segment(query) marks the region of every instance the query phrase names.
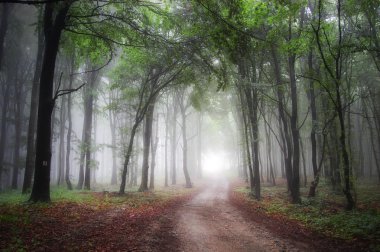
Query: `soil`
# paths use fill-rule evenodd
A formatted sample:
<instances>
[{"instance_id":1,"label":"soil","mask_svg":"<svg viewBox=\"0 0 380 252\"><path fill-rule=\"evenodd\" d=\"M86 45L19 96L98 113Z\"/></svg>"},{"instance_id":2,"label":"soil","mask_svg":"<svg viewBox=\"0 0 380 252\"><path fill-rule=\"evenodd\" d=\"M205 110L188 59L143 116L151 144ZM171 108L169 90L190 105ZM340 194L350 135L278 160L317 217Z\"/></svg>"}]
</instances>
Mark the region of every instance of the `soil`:
<instances>
[{"instance_id":1,"label":"soil","mask_svg":"<svg viewBox=\"0 0 380 252\"><path fill-rule=\"evenodd\" d=\"M315 233L303 226L298 222L269 216L255 209L251 209L248 205L243 202L234 200L230 183L226 180L219 178L208 182L201 192L185 204L177 209L171 216L166 216L167 232L169 236L162 237L161 244L166 244L166 248L170 248L170 250L160 250L163 251L203 251L216 251L220 252L241 251L305 251L309 252L318 251L371 251L366 241L357 240L353 241L347 241L339 239L334 239Z\"/></svg>"},{"instance_id":2,"label":"soil","mask_svg":"<svg viewBox=\"0 0 380 252\"><path fill-rule=\"evenodd\" d=\"M216 180L211 182L212 184L177 211L176 217L175 232L180 242L179 251L245 251L315 251L309 244L302 242L283 238L273 233L264 226L247 219L241 211L231 204L228 193L229 189L229 183L225 180Z\"/></svg>"}]
</instances>

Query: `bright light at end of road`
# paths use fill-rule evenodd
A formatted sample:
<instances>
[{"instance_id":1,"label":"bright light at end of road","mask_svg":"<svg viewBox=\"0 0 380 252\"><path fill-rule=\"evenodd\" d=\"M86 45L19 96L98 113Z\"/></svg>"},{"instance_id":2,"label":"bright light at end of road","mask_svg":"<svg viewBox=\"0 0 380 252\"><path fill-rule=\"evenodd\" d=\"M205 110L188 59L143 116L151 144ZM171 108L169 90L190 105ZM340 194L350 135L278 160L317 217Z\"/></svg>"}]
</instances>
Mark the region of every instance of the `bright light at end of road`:
<instances>
[{"instance_id":1,"label":"bright light at end of road","mask_svg":"<svg viewBox=\"0 0 380 252\"><path fill-rule=\"evenodd\" d=\"M204 175L208 176L212 176L212 177L220 175L224 175L225 171L228 169L228 165L229 163L224 153L218 153L207 153L203 158L203 163L202 167L203 169Z\"/></svg>"}]
</instances>

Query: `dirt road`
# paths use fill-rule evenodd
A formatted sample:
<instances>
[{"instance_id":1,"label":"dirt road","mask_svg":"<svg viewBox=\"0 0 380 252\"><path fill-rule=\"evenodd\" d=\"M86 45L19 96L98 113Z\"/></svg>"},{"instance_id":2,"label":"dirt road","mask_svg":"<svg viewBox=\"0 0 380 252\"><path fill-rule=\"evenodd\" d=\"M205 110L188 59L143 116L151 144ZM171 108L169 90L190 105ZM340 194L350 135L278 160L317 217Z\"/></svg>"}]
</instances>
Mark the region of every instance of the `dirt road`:
<instances>
[{"instance_id":1,"label":"dirt road","mask_svg":"<svg viewBox=\"0 0 380 252\"><path fill-rule=\"evenodd\" d=\"M308 245L298 242L286 240L277 237L265 228L244 218L239 210L232 206L228 199L228 191L229 183L225 180L218 179L211 182L211 185L203 191L192 200L178 210L176 218L175 232L180 244L180 251L254 251L313 251Z\"/></svg>"}]
</instances>

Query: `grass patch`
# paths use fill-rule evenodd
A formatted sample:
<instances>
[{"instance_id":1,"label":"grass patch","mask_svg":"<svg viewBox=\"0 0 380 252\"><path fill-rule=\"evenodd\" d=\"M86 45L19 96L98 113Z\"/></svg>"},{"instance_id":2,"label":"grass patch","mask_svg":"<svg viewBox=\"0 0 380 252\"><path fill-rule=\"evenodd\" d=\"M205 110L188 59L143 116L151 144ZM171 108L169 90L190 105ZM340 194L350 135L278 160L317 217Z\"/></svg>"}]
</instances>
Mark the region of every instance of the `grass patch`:
<instances>
[{"instance_id":1,"label":"grass patch","mask_svg":"<svg viewBox=\"0 0 380 252\"><path fill-rule=\"evenodd\" d=\"M3 204L15 204L25 202L28 200L29 196L28 194L21 194L21 191L19 190L7 190L9 191L0 192L0 205Z\"/></svg>"},{"instance_id":2,"label":"grass patch","mask_svg":"<svg viewBox=\"0 0 380 252\"><path fill-rule=\"evenodd\" d=\"M68 201L73 202L85 202L93 200L93 198L90 193L90 191L67 190L66 187L59 187L51 187L51 200L54 202ZM11 191L0 192L0 205L5 205L19 204L26 203L31 195L29 194L22 194L20 190L9 190Z\"/></svg>"},{"instance_id":3,"label":"grass patch","mask_svg":"<svg viewBox=\"0 0 380 252\"><path fill-rule=\"evenodd\" d=\"M106 207L119 206L123 204L129 207L137 208L145 204L151 204L160 201L165 201L175 197L187 195L193 193L195 189L189 189L178 186L172 187L158 187L155 191L141 192L137 192L137 188L127 188L125 195L120 195L116 192L111 192L104 190L97 190L93 191L83 190L69 190L65 187L60 187L56 186L51 188L51 198L52 204L40 203L33 204L33 208L47 207L58 204L65 203L74 203L97 207ZM12 206L23 205L28 201L30 194L21 194L21 190L11 190L0 193L0 207Z\"/></svg>"},{"instance_id":4,"label":"grass patch","mask_svg":"<svg viewBox=\"0 0 380 252\"><path fill-rule=\"evenodd\" d=\"M245 195L244 199L256 209L259 209L269 215L280 216L285 219L295 220L303 226L322 234L335 238L339 238L347 240L362 239L380 242L380 201L379 186L375 185L361 184L357 187L358 208L354 211L344 211L345 201L344 196L340 193L331 192L330 188L326 183L322 182L319 187L317 196L314 198L307 198L308 188L301 188L302 204L290 204L290 200L285 185L270 187L262 187L262 200L259 202L248 196L250 190L244 186L239 186L234 189L234 192L241 195Z\"/></svg>"}]
</instances>

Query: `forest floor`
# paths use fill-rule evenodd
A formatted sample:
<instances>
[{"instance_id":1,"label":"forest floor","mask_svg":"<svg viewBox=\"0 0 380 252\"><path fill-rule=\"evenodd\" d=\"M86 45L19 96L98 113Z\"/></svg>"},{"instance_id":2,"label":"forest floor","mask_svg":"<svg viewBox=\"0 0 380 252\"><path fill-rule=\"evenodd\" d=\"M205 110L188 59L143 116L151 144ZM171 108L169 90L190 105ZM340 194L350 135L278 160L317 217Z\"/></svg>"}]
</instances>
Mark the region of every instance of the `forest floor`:
<instances>
[{"instance_id":1,"label":"forest floor","mask_svg":"<svg viewBox=\"0 0 380 252\"><path fill-rule=\"evenodd\" d=\"M273 233L263 225L248 218L236 207L229 201L229 183L225 180L215 180L199 194L181 208L178 211L176 216L177 222L175 226L176 233L180 241L180 251L220 251L222 252L237 251L313 251L309 249L309 243L285 238Z\"/></svg>"},{"instance_id":2,"label":"forest floor","mask_svg":"<svg viewBox=\"0 0 380 252\"><path fill-rule=\"evenodd\" d=\"M368 240L354 238L344 239L317 231L286 214L282 214L277 211L272 213L265 210L265 203L258 202L250 197L248 193L241 191L247 186L243 183L230 183L226 180L220 179L209 181L208 186L191 200L179 209L174 217L175 232L180 242L180 251L280 251L378 251L375 246L380 241L378 236ZM277 203L264 191L266 199L271 203ZM285 195L283 203L287 200ZM351 220L347 217L346 221Z\"/></svg>"},{"instance_id":3,"label":"forest floor","mask_svg":"<svg viewBox=\"0 0 380 252\"><path fill-rule=\"evenodd\" d=\"M259 202L250 198L243 182L229 183L226 179L220 178L203 183L194 189L186 189L179 185L146 193L130 192L123 196L107 192L69 192L63 189L53 190L53 204L20 204L20 198L13 199L0 194L0 251L377 251L378 247L371 246L379 241L377 235L367 239L352 237L341 238L325 232L321 232L292 216L301 211L304 216L312 214L311 206L284 205L286 199L278 204L276 197L283 198L283 188L274 193L274 188L263 188L264 199ZM369 216L370 222L375 223L375 234L379 232L376 220ZM344 215L345 221L349 223L350 217ZM330 213L332 208L336 209L336 205L332 204L329 208ZM320 217L325 213L318 212ZM310 222L314 218L308 216ZM330 230L324 226L324 231Z\"/></svg>"}]
</instances>

